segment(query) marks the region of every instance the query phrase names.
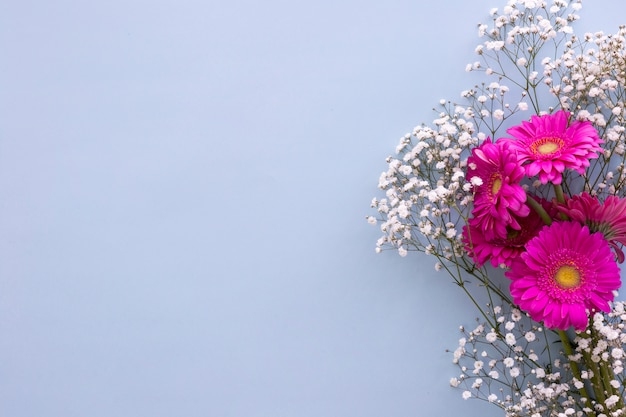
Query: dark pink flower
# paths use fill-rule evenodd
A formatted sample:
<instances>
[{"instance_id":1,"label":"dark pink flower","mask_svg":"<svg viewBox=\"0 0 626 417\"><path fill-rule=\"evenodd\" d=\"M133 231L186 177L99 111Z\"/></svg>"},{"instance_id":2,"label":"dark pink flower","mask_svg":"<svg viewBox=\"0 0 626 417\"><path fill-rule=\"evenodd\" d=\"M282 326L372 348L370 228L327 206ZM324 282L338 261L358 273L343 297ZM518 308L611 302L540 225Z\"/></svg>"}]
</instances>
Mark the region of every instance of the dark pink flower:
<instances>
[{"instance_id":1,"label":"dark pink flower","mask_svg":"<svg viewBox=\"0 0 626 417\"><path fill-rule=\"evenodd\" d=\"M609 302L615 298L613 292L621 286L620 272L608 243L600 233L591 233L588 228L577 222L552 222L541 230L538 235L526 244L526 251L513 261L510 270L505 273L511 280L511 294L514 301L536 321L543 321L546 327L565 330L572 326L578 331L583 331L587 326L590 314L596 311L609 311Z\"/></svg>"},{"instance_id":2,"label":"dark pink flower","mask_svg":"<svg viewBox=\"0 0 626 417\"><path fill-rule=\"evenodd\" d=\"M608 196L603 204L595 197L590 196L587 192L567 199L565 204L559 206L559 210L565 214L572 220L577 221L588 226L591 232L601 232L609 243L613 248L620 263L624 262L624 254L618 244L626 245L626 200L615 196Z\"/></svg>"},{"instance_id":3,"label":"dark pink flower","mask_svg":"<svg viewBox=\"0 0 626 417\"><path fill-rule=\"evenodd\" d=\"M513 148L517 150L520 164L524 164L527 177L539 176L540 181L544 184L551 182L555 184L560 184L562 180L562 174L566 169L573 169L582 175L589 164L589 159L598 157L597 152L601 150L599 144L603 143L593 125L587 121L575 121L568 127L569 112L561 110L551 115L537 116L532 116L530 122L525 121L520 125L507 129L508 133L516 139L510 139Z\"/></svg>"},{"instance_id":4,"label":"dark pink flower","mask_svg":"<svg viewBox=\"0 0 626 417\"><path fill-rule=\"evenodd\" d=\"M523 177L524 171L518 162L515 152L510 150L507 142L500 140L493 144L489 138L478 147L472 150L472 155L468 159L468 168L466 177L473 185L474 197L472 217L469 221L470 226L481 229L486 239L491 240L497 237L504 238L508 235L507 228L520 230L520 225L514 216L523 217L527 216L530 210L526 204L526 193L519 183ZM476 181L477 177L481 181Z\"/></svg>"},{"instance_id":5,"label":"dark pink flower","mask_svg":"<svg viewBox=\"0 0 626 417\"><path fill-rule=\"evenodd\" d=\"M507 228L507 234L505 238L497 237L490 240L485 238L485 234L482 228L469 225L463 227L463 241L465 245L465 249L479 267L483 265L489 260L494 267L502 265L509 267L514 259L520 256L525 250L525 244L531 239L536 236L541 229L545 224L541 218L534 210L530 210L529 216L523 217L519 217L515 216L517 221L520 226L520 230L516 230L511 228ZM540 202L548 212L554 214L550 204L544 200Z\"/></svg>"}]
</instances>

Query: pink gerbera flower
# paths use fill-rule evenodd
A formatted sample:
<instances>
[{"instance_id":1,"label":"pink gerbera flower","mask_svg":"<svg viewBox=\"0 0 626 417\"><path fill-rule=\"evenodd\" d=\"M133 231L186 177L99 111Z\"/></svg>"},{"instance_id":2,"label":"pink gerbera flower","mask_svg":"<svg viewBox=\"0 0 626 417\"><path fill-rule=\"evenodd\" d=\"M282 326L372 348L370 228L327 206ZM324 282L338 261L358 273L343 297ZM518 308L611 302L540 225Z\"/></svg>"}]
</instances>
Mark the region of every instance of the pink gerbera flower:
<instances>
[{"instance_id":1,"label":"pink gerbera flower","mask_svg":"<svg viewBox=\"0 0 626 417\"><path fill-rule=\"evenodd\" d=\"M472 155L468 159L468 168L466 178L473 183L474 199L473 218L469 220L471 226L482 230L486 239L491 240L497 237L503 238L507 237L507 227L520 231L520 225L514 216L523 217L527 216L530 210L526 204L526 193L519 183L523 177L524 171L517 161L517 155L509 149L506 141L500 140L493 144L489 138L478 147L472 150ZM477 177L481 181L476 181Z\"/></svg>"},{"instance_id":2,"label":"pink gerbera flower","mask_svg":"<svg viewBox=\"0 0 626 417\"><path fill-rule=\"evenodd\" d=\"M505 273L511 280L511 293L513 300L535 320L544 322L545 326L564 330L573 325L577 331L582 331L587 327L589 314L595 311L609 311L608 303L614 299L613 291L618 289L621 285L619 269L609 246L601 233L591 233L587 227L575 222L555 222L548 226L544 226L537 236L526 243L526 252L512 262L510 270Z\"/></svg>"},{"instance_id":3,"label":"pink gerbera flower","mask_svg":"<svg viewBox=\"0 0 626 417\"><path fill-rule=\"evenodd\" d=\"M507 132L517 140L510 139L514 149L518 152L519 162L525 165L526 175L530 177L537 175L543 184L550 182L560 184L562 180L562 174L566 168L575 170L582 175L589 164L589 159L598 157L597 152L601 150L599 144L603 143L590 121L575 121L568 127L569 112L561 110L551 115L532 116L530 122L525 121L520 125L508 129Z\"/></svg>"},{"instance_id":4,"label":"pink gerbera flower","mask_svg":"<svg viewBox=\"0 0 626 417\"><path fill-rule=\"evenodd\" d=\"M505 238L497 237L490 240L486 239L484 231L482 228L469 225L463 227L463 233L462 237L465 245L465 249L479 267L483 266L489 259L494 267L501 265L509 267L514 259L518 257L526 250L524 246L531 239L536 236L541 229L545 224L539 215L532 209L527 217L515 217L521 228L517 230L511 228L507 228L507 234ZM540 201L548 213L554 214L554 210L551 210L551 205L544 200Z\"/></svg>"},{"instance_id":5,"label":"pink gerbera flower","mask_svg":"<svg viewBox=\"0 0 626 417\"><path fill-rule=\"evenodd\" d=\"M603 204L595 197L590 196L587 192L582 194L574 196L566 201L565 205L559 206L559 210L565 214L572 220L577 221L588 226L591 232L601 232L615 251L619 264L625 260L624 254L618 244L626 245L626 200L615 196L611 196L607 197Z\"/></svg>"}]
</instances>

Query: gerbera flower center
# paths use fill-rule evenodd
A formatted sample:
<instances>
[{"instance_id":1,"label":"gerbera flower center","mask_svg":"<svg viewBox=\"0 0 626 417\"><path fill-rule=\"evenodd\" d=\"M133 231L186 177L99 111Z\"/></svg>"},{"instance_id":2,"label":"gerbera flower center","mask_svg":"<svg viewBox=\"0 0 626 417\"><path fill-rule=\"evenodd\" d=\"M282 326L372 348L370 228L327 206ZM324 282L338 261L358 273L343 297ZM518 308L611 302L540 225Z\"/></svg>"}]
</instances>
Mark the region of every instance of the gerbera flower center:
<instances>
[{"instance_id":1,"label":"gerbera flower center","mask_svg":"<svg viewBox=\"0 0 626 417\"><path fill-rule=\"evenodd\" d=\"M564 145L563 140L557 137L545 137L547 138L542 138L534 142L531 146L531 150L536 154L543 155L547 155L552 154L561 149Z\"/></svg>"},{"instance_id":2,"label":"gerbera flower center","mask_svg":"<svg viewBox=\"0 0 626 417\"><path fill-rule=\"evenodd\" d=\"M491 182L491 192L492 196L497 194L500 189L501 189L502 185L502 179L501 175L497 174L496 174L492 177Z\"/></svg>"},{"instance_id":3,"label":"gerbera flower center","mask_svg":"<svg viewBox=\"0 0 626 417\"><path fill-rule=\"evenodd\" d=\"M563 288L567 289L577 287L580 283L580 273L576 267L569 265L564 265L559 268L555 274L554 278L557 283Z\"/></svg>"},{"instance_id":4,"label":"gerbera flower center","mask_svg":"<svg viewBox=\"0 0 626 417\"><path fill-rule=\"evenodd\" d=\"M516 239L521 233L521 231L513 229L509 227L507 227L507 239L510 240Z\"/></svg>"}]
</instances>

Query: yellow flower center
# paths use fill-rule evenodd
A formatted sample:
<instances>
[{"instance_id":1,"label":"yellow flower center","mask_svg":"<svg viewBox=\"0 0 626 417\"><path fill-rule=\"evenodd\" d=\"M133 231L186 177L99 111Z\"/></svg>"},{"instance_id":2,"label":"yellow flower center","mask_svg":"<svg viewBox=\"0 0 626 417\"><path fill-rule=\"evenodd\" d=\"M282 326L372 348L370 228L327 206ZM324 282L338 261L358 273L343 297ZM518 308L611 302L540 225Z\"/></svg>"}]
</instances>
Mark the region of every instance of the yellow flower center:
<instances>
[{"instance_id":1,"label":"yellow flower center","mask_svg":"<svg viewBox=\"0 0 626 417\"><path fill-rule=\"evenodd\" d=\"M492 195L495 195L499 191L502 186L502 179L498 176L493 180L491 190Z\"/></svg>"},{"instance_id":2,"label":"yellow flower center","mask_svg":"<svg viewBox=\"0 0 626 417\"><path fill-rule=\"evenodd\" d=\"M537 148L540 154L548 154L553 152L559 148L558 144L557 144L553 142L546 142Z\"/></svg>"},{"instance_id":3,"label":"yellow flower center","mask_svg":"<svg viewBox=\"0 0 626 417\"><path fill-rule=\"evenodd\" d=\"M580 274L578 270L574 266L568 265L564 265L559 268L554 277L555 281L563 288L574 288L580 284Z\"/></svg>"},{"instance_id":4,"label":"yellow flower center","mask_svg":"<svg viewBox=\"0 0 626 417\"><path fill-rule=\"evenodd\" d=\"M547 155L555 152L562 148L564 144L560 138L554 137L543 138L538 140L531 145L531 149L536 153L543 155Z\"/></svg>"}]
</instances>

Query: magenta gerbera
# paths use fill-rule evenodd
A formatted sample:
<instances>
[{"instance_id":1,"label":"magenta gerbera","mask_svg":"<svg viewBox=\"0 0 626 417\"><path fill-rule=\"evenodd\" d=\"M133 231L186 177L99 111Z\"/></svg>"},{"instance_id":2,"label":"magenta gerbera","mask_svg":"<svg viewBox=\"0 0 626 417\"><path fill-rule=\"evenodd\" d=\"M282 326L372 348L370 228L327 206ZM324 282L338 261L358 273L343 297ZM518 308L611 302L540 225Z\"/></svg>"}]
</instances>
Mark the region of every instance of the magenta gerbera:
<instances>
[{"instance_id":1,"label":"magenta gerbera","mask_svg":"<svg viewBox=\"0 0 626 417\"><path fill-rule=\"evenodd\" d=\"M479 147L472 149L472 155L468 159L467 179L473 184L474 198L473 218L469 220L470 226L481 229L486 239L491 240L495 238L507 238L507 227L520 231L520 226L514 216L523 217L527 216L530 210L526 203L526 193L519 183L523 177L524 171L517 161L516 153L510 150L506 141L499 140L494 143L488 137Z\"/></svg>"},{"instance_id":2,"label":"magenta gerbera","mask_svg":"<svg viewBox=\"0 0 626 417\"><path fill-rule=\"evenodd\" d=\"M462 236L465 249L479 267L483 265L490 260L492 265L496 267L501 265L510 266L513 260L521 255L525 250L525 244L531 239L536 236L541 229L545 224L539 215L532 209L527 217L520 217L514 216L521 227L519 231L511 228L507 228L507 235L503 238L497 237L493 239L489 240L485 238L485 234L483 228L472 226L464 226ZM555 214L551 204L542 199L540 203L548 213Z\"/></svg>"},{"instance_id":3,"label":"magenta gerbera","mask_svg":"<svg viewBox=\"0 0 626 417\"><path fill-rule=\"evenodd\" d=\"M544 227L537 236L526 243L526 252L512 262L510 270L505 273L511 280L510 290L514 301L536 321L543 321L546 327L565 330L572 326L578 331L582 331L587 327L589 314L595 311L609 311L608 303L614 299L613 291L621 287L620 272L609 245L601 233L591 233L587 227L575 222L556 222Z\"/></svg>"},{"instance_id":4,"label":"magenta gerbera","mask_svg":"<svg viewBox=\"0 0 626 417\"><path fill-rule=\"evenodd\" d=\"M567 199L564 205L559 206L559 210L565 214L572 220L577 221L588 226L591 232L601 232L615 251L619 263L624 261L624 254L618 244L626 245L626 200L615 196L609 196L602 204L597 197L593 197L586 193Z\"/></svg>"},{"instance_id":5,"label":"magenta gerbera","mask_svg":"<svg viewBox=\"0 0 626 417\"><path fill-rule=\"evenodd\" d=\"M567 169L572 169L583 175L585 169L589 164L589 159L598 158L597 152L601 150L599 144L603 143L591 123L587 121L575 121L568 127L569 112L561 110L553 114L540 116L532 116L530 122L524 121L519 125L508 129L507 133L514 137L511 141L513 148L517 150L520 163L524 164L526 175L530 177L538 175L541 183L545 184L549 182L560 184L562 180L562 173Z\"/></svg>"}]
</instances>

